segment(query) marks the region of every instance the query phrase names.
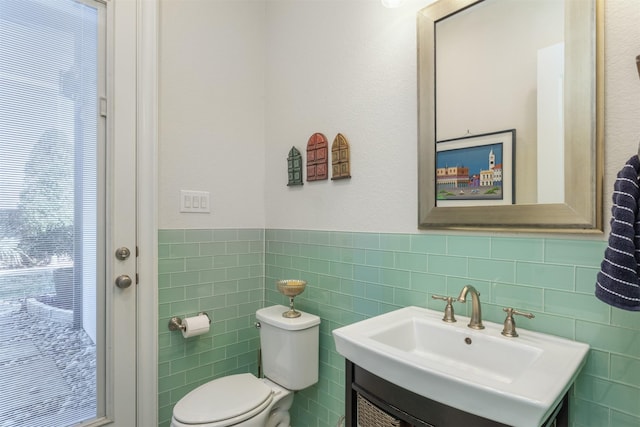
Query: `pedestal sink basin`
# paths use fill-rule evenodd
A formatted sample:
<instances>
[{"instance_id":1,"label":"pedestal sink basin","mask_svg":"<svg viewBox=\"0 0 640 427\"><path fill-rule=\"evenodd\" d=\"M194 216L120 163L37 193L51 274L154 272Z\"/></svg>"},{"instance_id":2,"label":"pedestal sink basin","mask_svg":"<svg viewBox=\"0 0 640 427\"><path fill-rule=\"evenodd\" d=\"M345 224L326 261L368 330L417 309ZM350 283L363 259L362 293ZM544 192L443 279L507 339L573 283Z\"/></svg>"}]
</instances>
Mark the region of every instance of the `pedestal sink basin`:
<instances>
[{"instance_id":1,"label":"pedestal sink basin","mask_svg":"<svg viewBox=\"0 0 640 427\"><path fill-rule=\"evenodd\" d=\"M574 381L585 362L589 345L518 328L519 337L509 338L501 335L503 325L485 321L483 331L467 328L468 318L459 315L456 323L442 322L442 312L416 307L407 307L333 330L337 352L357 365L386 380L422 396L473 414L506 424L521 427L538 427L546 420Z\"/></svg>"}]
</instances>

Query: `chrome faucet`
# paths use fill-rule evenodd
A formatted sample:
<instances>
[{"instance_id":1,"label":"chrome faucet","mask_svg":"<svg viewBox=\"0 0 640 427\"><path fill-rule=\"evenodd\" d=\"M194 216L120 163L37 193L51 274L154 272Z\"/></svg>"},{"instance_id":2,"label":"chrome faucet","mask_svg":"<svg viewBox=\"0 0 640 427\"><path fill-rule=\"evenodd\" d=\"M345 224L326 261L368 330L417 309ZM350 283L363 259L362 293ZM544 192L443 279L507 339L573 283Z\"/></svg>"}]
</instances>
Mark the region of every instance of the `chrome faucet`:
<instances>
[{"instance_id":1,"label":"chrome faucet","mask_svg":"<svg viewBox=\"0 0 640 427\"><path fill-rule=\"evenodd\" d=\"M484 325L482 323L482 318L480 300L479 298L480 294L474 287L470 285L466 285L459 294L458 299L459 302L466 302L467 293L471 292L472 302L472 312L470 322L467 326L473 329L484 329Z\"/></svg>"}]
</instances>

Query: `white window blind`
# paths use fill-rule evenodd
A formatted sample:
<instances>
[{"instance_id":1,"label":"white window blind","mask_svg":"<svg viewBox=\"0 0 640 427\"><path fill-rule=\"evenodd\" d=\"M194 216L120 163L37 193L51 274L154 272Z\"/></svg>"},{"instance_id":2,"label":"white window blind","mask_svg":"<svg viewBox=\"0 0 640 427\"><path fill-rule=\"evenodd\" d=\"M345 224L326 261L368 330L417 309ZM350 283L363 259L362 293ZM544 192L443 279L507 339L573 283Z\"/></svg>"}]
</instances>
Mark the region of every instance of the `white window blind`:
<instances>
[{"instance_id":1,"label":"white window blind","mask_svg":"<svg viewBox=\"0 0 640 427\"><path fill-rule=\"evenodd\" d=\"M99 40L104 37L104 7L97 3L68 0L0 0L0 425L61 427L96 417L98 404L96 387L95 294L97 183L97 154L100 141L97 93L103 61Z\"/></svg>"}]
</instances>

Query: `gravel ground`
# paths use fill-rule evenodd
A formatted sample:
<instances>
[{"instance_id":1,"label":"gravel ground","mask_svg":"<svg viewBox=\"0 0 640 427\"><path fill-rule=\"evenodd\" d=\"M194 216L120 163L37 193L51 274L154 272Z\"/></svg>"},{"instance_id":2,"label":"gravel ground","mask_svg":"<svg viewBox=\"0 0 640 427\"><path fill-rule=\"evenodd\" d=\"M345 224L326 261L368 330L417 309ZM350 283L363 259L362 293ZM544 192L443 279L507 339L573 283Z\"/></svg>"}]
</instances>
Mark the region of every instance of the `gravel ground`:
<instances>
[{"instance_id":1,"label":"gravel ground","mask_svg":"<svg viewBox=\"0 0 640 427\"><path fill-rule=\"evenodd\" d=\"M25 406L4 413L0 407L0 427L62 427L75 420L80 421L96 414L96 349L94 344L82 329L77 330L67 326L35 318L27 313L22 305L0 301L0 342L5 351L11 344L21 340L29 340L38 350L37 354L16 354L0 359L0 384L16 379L2 377L3 368L23 364L36 363L44 357L52 361L59 371L70 392L49 398L42 402L34 403L25 400ZM24 384L26 392L38 384Z\"/></svg>"}]
</instances>

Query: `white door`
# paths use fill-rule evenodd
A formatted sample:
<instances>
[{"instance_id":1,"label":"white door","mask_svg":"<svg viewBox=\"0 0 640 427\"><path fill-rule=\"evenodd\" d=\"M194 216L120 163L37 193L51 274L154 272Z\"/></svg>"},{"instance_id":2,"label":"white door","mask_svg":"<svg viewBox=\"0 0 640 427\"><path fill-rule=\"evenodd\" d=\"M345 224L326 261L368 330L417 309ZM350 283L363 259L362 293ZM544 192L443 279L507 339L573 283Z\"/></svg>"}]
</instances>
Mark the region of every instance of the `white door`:
<instances>
[{"instance_id":1,"label":"white door","mask_svg":"<svg viewBox=\"0 0 640 427\"><path fill-rule=\"evenodd\" d=\"M111 204L107 207L107 258L110 268L107 272L107 331L111 330L107 337L107 343L111 342L111 347L107 348L107 416L116 426L129 427L136 425L136 388L137 370L136 347L137 338L136 265L136 237L137 141L137 3L133 0L112 0L110 12L115 22L109 26L115 30L112 34L113 50L108 53L112 65L113 79L107 102L108 122L107 134L112 148L107 156L110 161L107 169L112 187L108 192ZM130 256L124 260L117 259L116 254L122 247L130 252ZM129 287L121 288L115 282L129 278L132 283Z\"/></svg>"},{"instance_id":2,"label":"white door","mask_svg":"<svg viewBox=\"0 0 640 427\"><path fill-rule=\"evenodd\" d=\"M95 425L136 426L137 381L136 222L137 42L137 1L131 0L0 0L0 332L0 425L41 426Z\"/></svg>"}]
</instances>

